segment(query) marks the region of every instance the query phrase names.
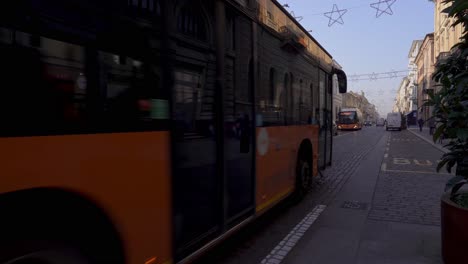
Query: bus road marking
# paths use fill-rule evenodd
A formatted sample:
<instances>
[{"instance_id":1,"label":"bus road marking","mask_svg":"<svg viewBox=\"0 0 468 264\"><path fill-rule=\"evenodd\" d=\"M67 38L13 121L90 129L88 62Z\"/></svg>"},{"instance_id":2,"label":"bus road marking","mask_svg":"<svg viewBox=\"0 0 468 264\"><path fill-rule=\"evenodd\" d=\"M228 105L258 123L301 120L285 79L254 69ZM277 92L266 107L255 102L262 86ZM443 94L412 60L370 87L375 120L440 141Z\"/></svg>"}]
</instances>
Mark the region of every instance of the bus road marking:
<instances>
[{"instance_id":1,"label":"bus road marking","mask_svg":"<svg viewBox=\"0 0 468 264\"><path fill-rule=\"evenodd\" d=\"M391 170L386 170L386 172L393 172L404 173L408 173L425 174L430 174L447 175L451 175L453 174L437 172L435 170L433 171L418 171L402 170L395 170L389 169Z\"/></svg>"},{"instance_id":2,"label":"bus road marking","mask_svg":"<svg viewBox=\"0 0 468 264\"><path fill-rule=\"evenodd\" d=\"M431 161L427 160L420 160L414 159L411 161L410 159L404 158L393 158L393 164L398 165L411 165L413 164L418 166L422 166L429 167L433 165L433 164Z\"/></svg>"},{"instance_id":3,"label":"bus road marking","mask_svg":"<svg viewBox=\"0 0 468 264\"><path fill-rule=\"evenodd\" d=\"M298 242L313 223L317 220L319 216L325 209L327 205L316 205L314 209L305 216L279 243L260 263L263 264L280 264L283 260Z\"/></svg>"}]
</instances>

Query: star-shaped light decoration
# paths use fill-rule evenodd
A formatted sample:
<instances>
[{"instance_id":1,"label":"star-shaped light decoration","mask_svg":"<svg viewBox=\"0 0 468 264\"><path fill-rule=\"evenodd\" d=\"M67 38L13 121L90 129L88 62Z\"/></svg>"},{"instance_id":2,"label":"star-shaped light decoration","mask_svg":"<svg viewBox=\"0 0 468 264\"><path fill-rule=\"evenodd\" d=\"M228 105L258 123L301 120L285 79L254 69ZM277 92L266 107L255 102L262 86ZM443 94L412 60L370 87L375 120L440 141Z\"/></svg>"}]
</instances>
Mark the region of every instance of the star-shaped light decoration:
<instances>
[{"instance_id":1,"label":"star-shaped light decoration","mask_svg":"<svg viewBox=\"0 0 468 264\"><path fill-rule=\"evenodd\" d=\"M376 18L380 17L381 15L385 13L389 15L393 15L393 10L392 12L391 6L397 1L395 0L379 0L379 2L374 3L370 4L371 7L375 9L376 9ZM380 7L381 4L385 7L383 8Z\"/></svg>"},{"instance_id":2,"label":"star-shaped light decoration","mask_svg":"<svg viewBox=\"0 0 468 264\"><path fill-rule=\"evenodd\" d=\"M378 74L377 75L374 71L373 73L369 75L369 79L372 81L376 81L378 78L379 77Z\"/></svg>"},{"instance_id":3,"label":"star-shaped light decoration","mask_svg":"<svg viewBox=\"0 0 468 264\"><path fill-rule=\"evenodd\" d=\"M339 10L336 4L334 4L331 12L327 12L323 14L329 19L329 21L328 26L331 27L334 23L344 24L344 22L342 18L345 13L346 15L347 9L345 9ZM337 13L337 18L334 18L334 14Z\"/></svg>"},{"instance_id":4,"label":"star-shaped light decoration","mask_svg":"<svg viewBox=\"0 0 468 264\"><path fill-rule=\"evenodd\" d=\"M359 77L356 75L350 75L350 78L349 79L353 82L355 82L359 80Z\"/></svg>"},{"instance_id":5,"label":"star-shaped light decoration","mask_svg":"<svg viewBox=\"0 0 468 264\"><path fill-rule=\"evenodd\" d=\"M397 72L396 71L392 69L392 71L388 73L390 79L391 78L394 79L392 78L397 78Z\"/></svg>"}]
</instances>

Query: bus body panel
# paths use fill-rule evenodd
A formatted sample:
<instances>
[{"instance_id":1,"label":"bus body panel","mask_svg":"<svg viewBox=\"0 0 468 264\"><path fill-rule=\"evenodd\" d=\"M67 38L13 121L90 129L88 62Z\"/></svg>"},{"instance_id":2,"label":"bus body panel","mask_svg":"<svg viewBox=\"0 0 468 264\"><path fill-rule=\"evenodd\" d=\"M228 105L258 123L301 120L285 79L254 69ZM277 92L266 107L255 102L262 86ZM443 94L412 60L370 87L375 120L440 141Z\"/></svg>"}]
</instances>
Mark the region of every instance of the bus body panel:
<instances>
[{"instance_id":1,"label":"bus body panel","mask_svg":"<svg viewBox=\"0 0 468 264\"><path fill-rule=\"evenodd\" d=\"M126 249L127 263L144 263L148 258L157 257L157 263L166 263L171 260L172 248L170 165L170 149L169 132L148 132L146 133L132 133L34 137L0 138L0 143L2 166L2 183L0 187L0 194L21 190L44 187L70 190L90 199L107 213L119 232ZM136 176L139 180L133 180Z\"/></svg>"},{"instance_id":2,"label":"bus body panel","mask_svg":"<svg viewBox=\"0 0 468 264\"><path fill-rule=\"evenodd\" d=\"M256 161L256 211L260 212L267 209L287 196L294 191L296 176L296 165L298 152L302 141L308 139L312 145L312 151L313 176L318 175L318 166L317 162L313 162L318 160L318 126L314 125L306 125L304 126L261 127L256 129L257 142Z\"/></svg>"}]
</instances>

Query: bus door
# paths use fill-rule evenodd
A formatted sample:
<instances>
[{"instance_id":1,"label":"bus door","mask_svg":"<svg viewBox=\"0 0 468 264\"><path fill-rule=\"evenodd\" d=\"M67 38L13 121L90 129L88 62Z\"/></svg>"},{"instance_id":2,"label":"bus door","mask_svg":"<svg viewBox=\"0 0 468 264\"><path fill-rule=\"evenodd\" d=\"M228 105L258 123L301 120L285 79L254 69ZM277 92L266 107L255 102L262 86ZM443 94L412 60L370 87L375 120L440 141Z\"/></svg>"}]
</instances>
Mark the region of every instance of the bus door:
<instances>
[{"instance_id":1,"label":"bus door","mask_svg":"<svg viewBox=\"0 0 468 264\"><path fill-rule=\"evenodd\" d=\"M254 149L253 86L253 69L249 76L248 81L250 85L237 85L241 90L234 92L233 72L227 75L225 87L226 92L223 103L213 99L214 91L205 83L203 70L185 69L175 69L174 78L172 111L173 119L173 153L174 215L176 258L182 259L225 231L253 214L255 210L254 186L255 182L253 167L254 159ZM215 110L219 107L224 107L224 115L222 127L217 126L215 118ZM218 143L219 138L217 133L223 133L223 140ZM221 165L225 174L218 173ZM227 61L229 65L235 61ZM223 155L218 155L221 149Z\"/></svg>"},{"instance_id":2,"label":"bus door","mask_svg":"<svg viewBox=\"0 0 468 264\"><path fill-rule=\"evenodd\" d=\"M319 159L318 163L320 169L325 169L327 161L327 157L326 153L327 149L327 128L326 130L327 124L327 112L326 114L327 98L327 80L325 71L319 69L319 126L320 124L319 133Z\"/></svg>"},{"instance_id":3,"label":"bus door","mask_svg":"<svg viewBox=\"0 0 468 264\"><path fill-rule=\"evenodd\" d=\"M204 68L176 68L173 75L174 80L172 96L172 111L173 127L172 132L173 186L173 217L176 254L177 261L190 254L218 234L221 229L221 220L222 204L219 199L222 189L222 179L218 174L217 143L216 135L219 130L215 125L215 100L213 100L214 88L206 85L204 78Z\"/></svg>"},{"instance_id":4,"label":"bus door","mask_svg":"<svg viewBox=\"0 0 468 264\"><path fill-rule=\"evenodd\" d=\"M225 145L225 176L226 182L225 197L227 198L225 212L225 220L228 227L234 225L254 213L254 184L255 182L253 168L254 156L254 132L255 130L253 114L253 88L254 84L253 75L253 65L250 61L247 74L247 69L245 70L248 77L247 84L237 84L234 88L233 75L235 73L227 69L224 106L225 120L224 118ZM234 69L234 60L227 60L228 69Z\"/></svg>"},{"instance_id":5,"label":"bus door","mask_svg":"<svg viewBox=\"0 0 468 264\"><path fill-rule=\"evenodd\" d=\"M326 165L329 166L332 164L332 154L333 136L332 127L333 119L333 115L332 111L333 107L333 99L332 86L331 75L327 75L326 82L326 113L325 117L326 121L326 129L325 127L326 133Z\"/></svg>"},{"instance_id":6,"label":"bus door","mask_svg":"<svg viewBox=\"0 0 468 264\"><path fill-rule=\"evenodd\" d=\"M202 63L180 61L174 64L172 94L172 145L174 205L173 209L176 262L188 256L248 217L255 213L255 201L254 197L255 181L253 168L255 148L254 139L253 91L254 83L254 62L238 61L232 58L223 58L222 61ZM214 78L221 63L225 68L223 72L224 82L222 89L218 89L219 85ZM227 24L229 34L232 21L228 15ZM228 42L226 48L234 49ZM234 78L245 81L234 82ZM193 56L188 53L182 56ZM221 51L225 48L216 47ZM220 16L226 13L218 12ZM244 75L249 78L239 78Z\"/></svg>"}]
</instances>

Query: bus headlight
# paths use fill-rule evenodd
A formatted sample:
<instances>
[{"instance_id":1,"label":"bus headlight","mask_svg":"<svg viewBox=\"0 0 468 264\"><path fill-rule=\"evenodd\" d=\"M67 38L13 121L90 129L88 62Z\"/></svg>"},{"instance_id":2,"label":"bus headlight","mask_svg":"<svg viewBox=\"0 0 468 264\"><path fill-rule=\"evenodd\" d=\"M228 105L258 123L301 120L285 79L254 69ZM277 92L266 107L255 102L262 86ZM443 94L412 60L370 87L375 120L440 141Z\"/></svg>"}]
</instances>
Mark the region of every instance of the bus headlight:
<instances>
[{"instance_id":1,"label":"bus headlight","mask_svg":"<svg viewBox=\"0 0 468 264\"><path fill-rule=\"evenodd\" d=\"M341 129L343 127L339 126L338 125L338 129Z\"/></svg>"},{"instance_id":2,"label":"bus headlight","mask_svg":"<svg viewBox=\"0 0 468 264\"><path fill-rule=\"evenodd\" d=\"M354 128L358 128L357 124L356 126L355 124Z\"/></svg>"}]
</instances>

